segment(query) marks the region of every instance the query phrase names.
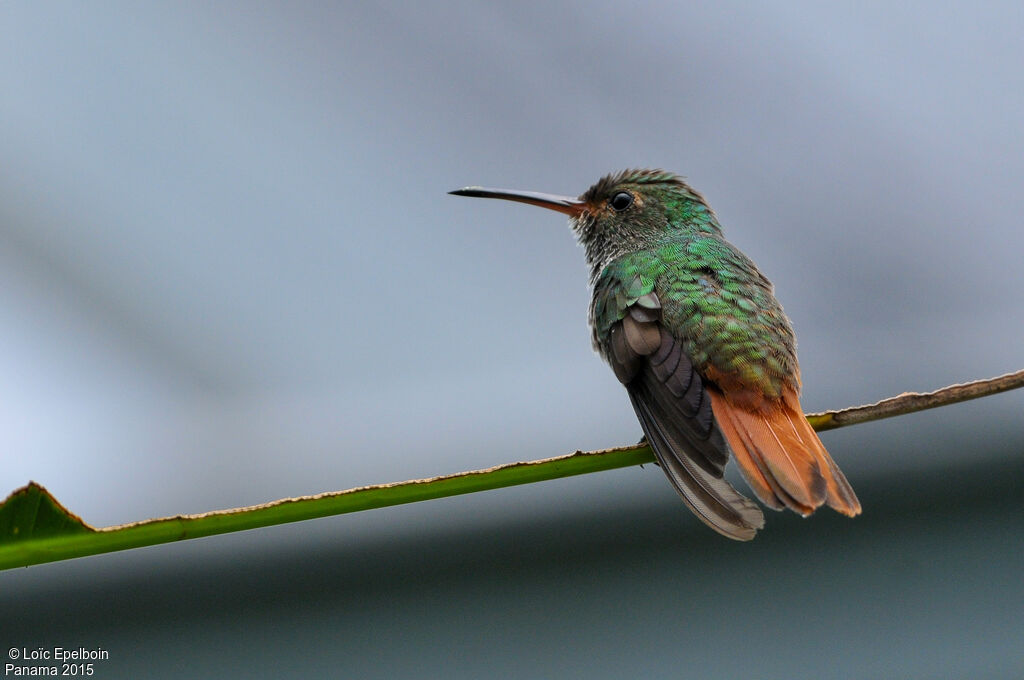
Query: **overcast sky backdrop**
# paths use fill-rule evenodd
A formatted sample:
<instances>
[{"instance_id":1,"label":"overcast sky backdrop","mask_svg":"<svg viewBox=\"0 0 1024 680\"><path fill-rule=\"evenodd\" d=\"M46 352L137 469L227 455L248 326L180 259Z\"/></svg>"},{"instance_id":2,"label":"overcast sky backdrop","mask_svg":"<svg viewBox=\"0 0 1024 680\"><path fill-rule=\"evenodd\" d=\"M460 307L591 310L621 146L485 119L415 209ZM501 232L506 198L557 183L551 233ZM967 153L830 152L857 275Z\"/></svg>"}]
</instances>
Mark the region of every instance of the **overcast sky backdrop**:
<instances>
[{"instance_id":1,"label":"overcast sky backdrop","mask_svg":"<svg viewBox=\"0 0 1024 680\"><path fill-rule=\"evenodd\" d=\"M709 198L730 239L761 265L796 326L808 410L841 407L1024 367L1024 191L1024 8L1018 3L555 3L2 3L0 14L0 495L35 479L95 526L207 510L635 442L640 432L623 390L590 349L584 260L560 215L516 205L451 197L445 192L471 183L577 195L604 174L628 167L660 167L681 173ZM237 580L230 560L331 548L355 582L372 581L337 545L370 547L393 535L398 564L432 561L430 536L491 556L485 565L455 560L449 570L464 575L505 564L485 540L569 515L563 530L577 536L598 508L623 508L613 516L665 522L654 546L704 539L657 469L648 467L321 522L0 575L0 591L46 594L55 580L111 582L154 568L176 583L175 562L222 559L225 581ZM927 477L936 470L983 470L1020 461L1024 397L1018 394L825 435L824 439L864 499L927 478L937 497L959 472ZM919 654L889 646L909 679L959 668L979 679L1017 670L1000 646L966 658L950 628ZM382 649L347 637L351 655L393 660L465 641L466 631ZM773 514L767 528L813 551L815 522L833 532L847 525L822 518L794 525ZM582 641L578 663L622 678L608 644ZM655 597L624 622L641 645L655 625ZM708 541L744 579L766 562ZM98 640L124 663L142 661L114 628ZM583 563L615 574L614 540ZM533 553L531 570L556 561L562 538ZM631 596L610 582L594 586L594 602L605 592L628 610ZM678 667L672 651L654 647L650 672ZM156 631L134 645L174 658ZM537 599L567 612L566 589L558 587ZM461 577L427 579L426 589L459 591ZM518 615L523 630L550 619L542 608ZM572 619L590 627L607 618L592 608ZM408 616L408 593L380 593ZM680 554L654 551L668 574ZM736 669L763 668L753 656L732 659ZM213 651L251 642L226 636ZM331 591L334 578L321 570L317 587ZM923 562L947 547L921 546ZM478 640L477 661L495 650ZM555 667L536 661L533 678ZM758 609L739 598L737 612Z\"/></svg>"}]
</instances>

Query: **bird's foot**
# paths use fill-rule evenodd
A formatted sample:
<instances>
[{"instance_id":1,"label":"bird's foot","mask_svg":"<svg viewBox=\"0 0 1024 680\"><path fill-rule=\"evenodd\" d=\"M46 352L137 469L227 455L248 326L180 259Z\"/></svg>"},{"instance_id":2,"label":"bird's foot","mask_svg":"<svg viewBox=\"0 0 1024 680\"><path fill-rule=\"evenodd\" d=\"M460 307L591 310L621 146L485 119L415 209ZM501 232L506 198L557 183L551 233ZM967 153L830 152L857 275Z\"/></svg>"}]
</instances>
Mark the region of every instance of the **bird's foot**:
<instances>
[{"instance_id":1,"label":"bird's foot","mask_svg":"<svg viewBox=\"0 0 1024 680\"><path fill-rule=\"evenodd\" d=\"M650 446L646 435L643 435L638 442L636 446ZM660 463L654 459L653 464L660 467ZM643 464L639 467L643 468Z\"/></svg>"}]
</instances>

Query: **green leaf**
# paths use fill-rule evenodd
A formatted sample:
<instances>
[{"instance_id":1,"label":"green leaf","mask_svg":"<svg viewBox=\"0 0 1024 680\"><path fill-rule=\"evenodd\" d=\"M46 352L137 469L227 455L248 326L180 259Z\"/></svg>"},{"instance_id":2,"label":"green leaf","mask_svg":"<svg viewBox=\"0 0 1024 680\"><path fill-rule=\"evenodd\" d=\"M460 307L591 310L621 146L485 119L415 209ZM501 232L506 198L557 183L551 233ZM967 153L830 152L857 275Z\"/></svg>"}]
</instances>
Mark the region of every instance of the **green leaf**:
<instances>
[{"instance_id":1,"label":"green leaf","mask_svg":"<svg viewBox=\"0 0 1024 680\"><path fill-rule=\"evenodd\" d=\"M0 506L0 544L70 535L77 535L95 531L77 516L68 511L43 487L34 482L11 493Z\"/></svg>"},{"instance_id":2,"label":"green leaf","mask_svg":"<svg viewBox=\"0 0 1024 680\"><path fill-rule=\"evenodd\" d=\"M589 452L580 452L538 461L512 463L491 468L426 479L369 486L296 498L284 499L256 506L149 520L125 525L94 529L59 505L45 489L33 483L13 493L0 507L0 569L24 566L310 519L565 477L652 462L653 454L646 445Z\"/></svg>"}]
</instances>

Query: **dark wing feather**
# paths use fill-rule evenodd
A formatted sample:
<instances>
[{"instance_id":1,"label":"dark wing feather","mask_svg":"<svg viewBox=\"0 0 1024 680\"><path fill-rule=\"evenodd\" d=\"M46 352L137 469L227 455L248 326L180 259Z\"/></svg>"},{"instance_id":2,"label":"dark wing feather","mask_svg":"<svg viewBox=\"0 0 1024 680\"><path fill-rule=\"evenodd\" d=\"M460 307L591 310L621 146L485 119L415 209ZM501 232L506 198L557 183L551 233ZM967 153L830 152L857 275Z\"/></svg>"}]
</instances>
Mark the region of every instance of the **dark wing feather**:
<instances>
[{"instance_id":1,"label":"dark wing feather","mask_svg":"<svg viewBox=\"0 0 1024 680\"><path fill-rule=\"evenodd\" d=\"M653 415L664 423L663 427L694 454L696 462L715 477L721 477L729 457L729 447L715 424L711 403L701 378L682 349L681 343L658 323L660 334L658 350L648 358L647 364L628 387L643 395Z\"/></svg>"},{"instance_id":2,"label":"dark wing feather","mask_svg":"<svg viewBox=\"0 0 1024 680\"><path fill-rule=\"evenodd\" d=\"M681 343L660 324L660 306L653 292L627 308L625 317L611 327L605 353L617 377L626 387L645 434L662 468L686 503L699 518L719 533L738 540L751 540L764 522L763 514L754 503L737 492L722 476L730 451L714 419L710 398L699 375L682 349Z\"/></svg>"},{"instance_id":3,"label":"dark wing feather","mask_svg":"<svg viewBox=\"0 0 1024 680\"><path fill-rule=\"evenodd\" d=\"M714 477L693 463L692 459L661 429L659 420L651 414L644 401L630 390L630 397L648 440L660 465L686 504L700 519L717 532L736 540L752 540L764 523L763 515L753 502L740 494L724 479Z\"/></svg>"}]
</instances>

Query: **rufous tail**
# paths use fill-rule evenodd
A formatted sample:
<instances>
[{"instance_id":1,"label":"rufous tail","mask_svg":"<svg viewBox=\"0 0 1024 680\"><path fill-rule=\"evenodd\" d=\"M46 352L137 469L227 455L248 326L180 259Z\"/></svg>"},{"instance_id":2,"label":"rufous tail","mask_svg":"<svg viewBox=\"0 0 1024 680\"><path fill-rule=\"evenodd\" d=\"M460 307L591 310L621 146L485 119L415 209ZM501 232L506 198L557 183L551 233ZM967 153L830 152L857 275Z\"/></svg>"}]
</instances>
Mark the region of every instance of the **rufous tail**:
<instances>
[{"instance_id":1,"label":"rufous tail","mask_svg":"<svg viewBox=\"0 0 1024 680\"><path fill-rule=\"evenodd\" d=\"M731 402L728 396L714 389L709 389L715 418L734 454L741 472L753 491L765 505L780 510L787 507L805 516L824 504L847 516L855 516L861 512L861 506L852 488L804 416L796 392L787 387L780 400L764 401L755 409L748 409Z\"/></svg>"}]
</instances>

